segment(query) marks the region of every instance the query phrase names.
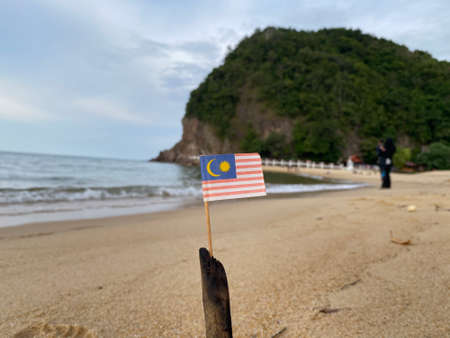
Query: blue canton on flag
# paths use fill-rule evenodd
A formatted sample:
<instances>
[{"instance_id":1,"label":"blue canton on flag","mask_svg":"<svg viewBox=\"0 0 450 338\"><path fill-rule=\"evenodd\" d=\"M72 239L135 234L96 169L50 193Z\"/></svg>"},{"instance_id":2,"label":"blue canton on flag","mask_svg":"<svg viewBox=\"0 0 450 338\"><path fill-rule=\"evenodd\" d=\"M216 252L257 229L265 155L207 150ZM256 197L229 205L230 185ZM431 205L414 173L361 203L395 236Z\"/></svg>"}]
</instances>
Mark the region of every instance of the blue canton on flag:
<instances>
[{"instance_id":1,"label":"blue canton on flag","mask_svg":"<svg viewBox=\"0 0 450 338\"><path fill-rule=\"evenodd\" d=\"M234 154L222 154L220 155L208 155L200 157L201 172L203 181L229 179L236 178L236 167Z\"/></svg>"}]
</instances>

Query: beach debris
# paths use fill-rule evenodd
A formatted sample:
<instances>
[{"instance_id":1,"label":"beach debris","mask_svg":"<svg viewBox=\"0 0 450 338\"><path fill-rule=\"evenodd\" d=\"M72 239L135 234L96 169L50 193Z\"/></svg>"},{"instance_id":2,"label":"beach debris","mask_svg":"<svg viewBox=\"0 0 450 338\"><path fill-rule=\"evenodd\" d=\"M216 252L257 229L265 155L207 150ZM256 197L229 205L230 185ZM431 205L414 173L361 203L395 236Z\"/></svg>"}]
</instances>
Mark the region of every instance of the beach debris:
<instances>
[{"instance_id":1,"label":"beach debris","mask_svg":"<svg viewBox=\"0 0 450 338\"><path fill-rule=\"evenodd\" d=\"M358 279L350 283L346 284L340 288L342 289L340 290L343 290L347 288L355 285L360 282L361 282L361 279Z\"/></svg>"},{"instance_id":2,"label":"beach debris","mask_svg":"<svg viewBox=\"0 0 450 338\"><path fill-rule=\"evenodd\" d=\"M411 240L400 240L393 237L392 231L390 231L390 238L391 242L395 243L396 244L405 245L409 245L411 244Z\"/></svg>"},{"instance_id":3,"label":"beach debris","mask_svg":"<svg viewBox=\"0 0 450 338\"><path fill-rule=\"evenodd\" d=\"M416 210L416 206L414 205L410 205L407 207L407 211L410 212L415 212Z\"/></svg>"},{"instance_id":4,"label":"beach debris","mask_svg":"<svg viewBox=\"0 0 450 338\"><path fill-rule=\"evenodd\" d=\"M287 329L287 327L285 327L283 328L274 335L273 334L272 338L280 337Z\"/></svg>"},{"instance_id":5,"label":"beach debris","mask_svg":"<svg viewBox=\"0 0 450 338\"><path fill-rule=\"evenodd\" d=\"M320 309L319 312L320 313L328 314L335 313L341 310L342 309L336 308L328 308L327 307Z\"/></svg>"},{"instance_id":6,"label":"beach debris","mask_svg":"<svg viewBox=\"0 0 450 338\"><path fill-rule=\"evenodd\" d=\"M436 203L434 203L435 211L443 210L446 211L450 211L450 209L448 209L441 207L442 206Z\"/></svg>"},{"instance_id":7,"label":"beach debris","mask_svg":"<svg viewBox=\"0 0 450 338\"><path fill-rule=\"evenodd\" d=\"M322 317L321 314L331 314L339 312L342 310L351 310L351 307L333 308L327 306L323 306L325 307L317 308L318 307L312 309L317 310L319 311L315 312L311 318L312 320L316 320L321 318Z\"/></svg>"},{"instance_id":8,"label":"beach debris","mask_svg":"<svg viewBox=\"0 0 450 338\"><path fill-rule=\"evenodd\" d=\"M97 287L98 290L102 290L103 289L103 285L102 287L101 285Z\"/></svg>"}]
</instances>

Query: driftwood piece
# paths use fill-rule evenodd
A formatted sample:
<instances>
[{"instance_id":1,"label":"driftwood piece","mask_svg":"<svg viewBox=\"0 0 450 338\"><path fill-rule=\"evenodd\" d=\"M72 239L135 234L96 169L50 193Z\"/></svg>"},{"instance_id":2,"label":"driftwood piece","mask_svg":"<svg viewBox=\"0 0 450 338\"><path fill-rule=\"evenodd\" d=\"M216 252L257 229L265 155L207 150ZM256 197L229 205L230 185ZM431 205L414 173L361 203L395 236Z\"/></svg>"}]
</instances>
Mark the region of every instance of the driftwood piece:
<instances>
[{"instance_id":1,"label":"driftwood piece","mask_svg":"<svg viewBox=\"0 0 450 338\"><path fill-rule=\"evenodd\" d=\"M319 310L320 313L329 314L337 312L341 310L342 309L336 308L323 308Z\"/></svg>"},{"instance_id":2,"label":"driftwood piece","mask_svg":"<svg viewBox=\"0 0 450 338\"><path fill-rule=\"evenodd\" d=\"M206 337L232 337L232 327L230 311L230 303L227 279L225 270L221 262L210 256L209 251L204 248L200 248L199 252L201 272L202 290L203 306L205 319Z\"/></svg>"},{"instance_id":3,"label":"driftwood piece","mask_svg":"<svg viewBox=\"0 0 450 338\"><path fill-rule=\"evenodd\" d=\"M341 290L343 290L349 287L356 285L357 283L361 282L361 279L358 279L341 287Z\"/></svg>"},{"instance_id":4,"label":"driftwood piece","mask_svg":"<svg viewBox=\"0 0 450 338\"><path fill-rule=\"evenodd\" d=\"M411 241L409 240L401 240L394 238L393 237L392 231L390 231L390 238L391 242L402 245L410 245L411 243Z\"/></svg>"},{"instance_id":5,"label":"driftwood piece","mask_svg":"<svg viewBox=\"0 0 450 338\"><path fill-rule=\"evenodd\" d=\"M287 327L285 327L279 331L274 335L271 337L274 338L281 337L283 334L287 329Z\"/></svg>"}]
</instances>

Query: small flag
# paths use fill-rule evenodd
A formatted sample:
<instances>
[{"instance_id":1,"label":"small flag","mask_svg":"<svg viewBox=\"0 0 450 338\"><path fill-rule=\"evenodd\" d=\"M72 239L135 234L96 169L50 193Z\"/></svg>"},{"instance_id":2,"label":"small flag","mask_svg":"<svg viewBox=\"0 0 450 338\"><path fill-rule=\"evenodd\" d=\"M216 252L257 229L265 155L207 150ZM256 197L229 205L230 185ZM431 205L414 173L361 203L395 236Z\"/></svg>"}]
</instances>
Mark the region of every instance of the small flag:
<instances>
[{"instance_id":1,"label":"small flag","mask_svg":"<svg viewBox=\"0 0 450 338\"><path fill-rule=\"evenodd\" d=\"M210 201L250 197L265 196L266 192L261 160L259 153L241 153L239 154L230 154L210 155L200 156L200 162L202 179L203 201Z\"/></svg>"}]
</instances>

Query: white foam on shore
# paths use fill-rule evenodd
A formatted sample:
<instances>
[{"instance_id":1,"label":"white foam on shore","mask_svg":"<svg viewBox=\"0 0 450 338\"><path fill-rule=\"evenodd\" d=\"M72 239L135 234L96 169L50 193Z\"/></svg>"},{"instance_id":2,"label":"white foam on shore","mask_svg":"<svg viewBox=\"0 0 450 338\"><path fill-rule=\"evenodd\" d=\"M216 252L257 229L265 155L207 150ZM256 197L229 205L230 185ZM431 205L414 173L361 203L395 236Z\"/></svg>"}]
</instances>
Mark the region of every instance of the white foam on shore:
<instances>
[{"instance_id":1,"label":"white foam on shore","mask_svg":"<svg viewBox=\"0 0 450 338\"><path fill-rule=\"evenodd\" d=\"M266 189L269 194L297 193L308 192L324 191L339 190L343 190L354 189L364 187L369 185L365 184L313 184L308 185L298 184L283 184L278 185L266 184Z\"/></svg>"}]
</instances>

